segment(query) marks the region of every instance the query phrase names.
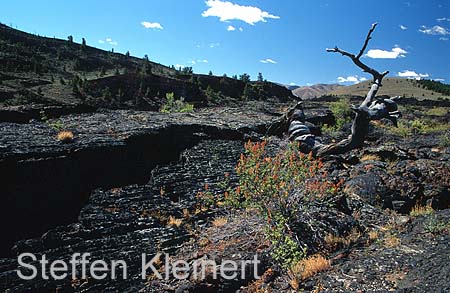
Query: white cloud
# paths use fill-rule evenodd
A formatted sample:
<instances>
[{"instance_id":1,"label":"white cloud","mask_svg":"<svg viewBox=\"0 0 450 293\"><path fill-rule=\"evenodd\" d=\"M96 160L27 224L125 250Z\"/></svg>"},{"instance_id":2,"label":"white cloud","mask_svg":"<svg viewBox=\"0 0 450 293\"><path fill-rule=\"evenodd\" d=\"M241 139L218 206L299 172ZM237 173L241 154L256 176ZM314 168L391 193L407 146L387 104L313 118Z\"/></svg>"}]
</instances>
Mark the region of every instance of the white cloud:
<instances>
[{"instance_id":1,"label":"white cloud","mask_svg":"<svg viewBox=\"0 0 450 293\"><path fill-rule=\"evenodd\" d=\"M296 86L297 84L293 82L290 82L289 85L292 86Z\"/></svg>"},{"instance_id":2,"label":"white cloud","mask_svg":"<svg viewBox=\"0 0 450 293\"><path fill-rule=\"evenodd\" d=\"M442 82L446 81L444 80L446 79L438 78L437 79L433 79L433 81Z\"/></svg>"},{"instance_id":3,"label":"white cloud","mask_svg":"<svg viewBox=\"0 0 450 293\"><path fill-rule=\"evenodd\" d=\"M358 75L353 75L355 76L349 76L345 78L346 77L338 77L337 80L338 83L352 83L357 84L359 83L367 80L367 78L363 77L358 77Z\"/></svg>"},{"instance_id":4,"label":"white cloud","mask_svg":"<svg viewBox=\"0 0 450 293\"><path fill-rule=\"evenodd\" d=\"M276 64L278 63L274 60L269 58L267 58L259 61L262 63L267 64L271 63L269 64Z\"/></svg>"},{"instance_id":5,"label":"white cloud","mask_svg":"<svg viewBox=\"0 0 450 293\"><path fill-rule=\"evenodd\" d=\"M407 54L407 51L399 47L395 47L388 51L384 50L376 49L369 50L366 56L370 58L379 59L394 59L402 57L405 57L405 54Z\"/></svg>"},{"instance_id":6,"label":"white cloud","mask_svg":"<svg viewBox=\"0 0 450 293\"><path fill-rule=\"evenodd\" d=\"M441 18L435 19L439 22L446 21L450 22L450 18L443 17Z\"/></svg>"},{"instance_id":7,"label":"white cloud","mask_svg":"<svg viewBox=\"0 0 450 293\"><path fill-rule=\"evenodd\" d=\"M243 32L243 28L241 26L239 29L240 32Z\"/></svg>"},{"instance_id":8,"label":"white cloud","mask_svg":"<svg viewBox=\"0 0 450 293\"><path fill-rule=\"evenodd\" d=\"M410 78L420 80L420 79L429 77L429 74L425 74L417 73L414 71L409 70L405 70L401 72L398 72L397 76L402 77Z\"/></svg>"},{"instance_id":9,"label":"white cloud","mask_svg":"<svg viewBox=\"0 0 450 293\"><path fill-rule=\"evenodd\" d=\"M406 30L409 28L403 25L399 25L400 29L402 30Z\"/></svg>"},{"instance_id":10,"label":"white cloud","mask_svg":"<svg viewBox=\"0 0 450 293\"><path fill-rule=\"evenodd\" d=\"M214 48L220 46L220 43L213 43L209 44L210 49L211 48Z\"/></svg>"},{"instance_id":11,"label":"white cloud","mask_svg":"<svg viewBox=\"0 0 450 293\"><path fill-rule=\"evenodd\" d=\"M117 46L118 44L118 42L109 37L104 40L99 40L98 42L101 44L108 44L113 46Z\"/></svg>"},{"instance_id":12,"label":"white cloud","mask_svg":"<svg viewBox=\"0 0 450 293\"><path fill-rule=\"evenodd\" d=\"M253 25L259 22L266 22L266 19L278 19L281 17L273 15L268 12L264 11L257 7L247 6L242 6L228 1L214 0L207 0L206 4L209 8L202 13L202 17L218 17L223 22L231 20L240 20L245 22L251 25Z\"/></svg>"},{"instance_id":13,"label":"white cloud","mask_svg":"<svg viewBox=\"0 0 450 293\"><path fill-rule=\"evenodd\" d=\"M439 40L443 41L447 41L450 39L446 37L440 37Z\"/></svg>"},{"instance_id":14,"label":"white cloud","mask_svg":"<svg viewBox=\"0 0 450 293\"><path fill-rule=\"evenodd\" d=\"M194 65L198 64L199 63L208 63L208 60L206 59L201 59L197 60L192 60L186 63L188 63Z\"/></svg>"},{"instance_id":15,"label":"white cloud","mask_svg":"<svg viewBox=\"0 0 450 293\"><path fill-rule=\"evenodd\" d=\"M148 29L156 29L163 30L163 28L161 24L157 22L153 22L143 21L142 20L141 25Z\"/></svg>"},{"instance_id":16,"label":"white cloud","mask_svg":"<svg viewBox=\"0 0 450 293\"><path fill-rule=\"evenodd\" d=\"M425 26L421 26L421 29L420 27L419 32L430 35L449 35L450 33L450 31L445 28L441 26L436 25L431 28L429 28Z\"/></svg>"},{"instance_id":17,"label":"white cloud","mask_svg":"<svg viewBox=\"0 0 450 293\"><path fill-rule=\"evenodd\" d=\"M233 26L230 25L227 27L227 31L234 31L237 29Z\"/></svg>"}]
</instances>

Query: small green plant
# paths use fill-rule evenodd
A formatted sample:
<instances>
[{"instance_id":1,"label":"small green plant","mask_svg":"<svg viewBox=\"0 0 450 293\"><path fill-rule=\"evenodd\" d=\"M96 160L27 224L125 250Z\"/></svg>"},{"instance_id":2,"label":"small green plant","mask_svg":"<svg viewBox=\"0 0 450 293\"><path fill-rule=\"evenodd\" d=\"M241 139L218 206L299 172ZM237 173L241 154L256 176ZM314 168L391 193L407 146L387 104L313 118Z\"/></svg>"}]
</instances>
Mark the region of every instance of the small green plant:
<instances>
[{"instance_id":1,"label":"small green plant","mask_svg":"<svg viewBox=\"0 0 450 293\"><path fill-rule=\"evenodd\" d=\"M398 127L389 126L387 128L390 133L401 136L401 137L405 138L412 135L424 134L428 134L432 133L445 131L450 129L450 126L444 123L439 123L431 120L425 119L416 119L410 122L401 121L398 123Z\"/></svg>"},{"instance_id":2,"label":"small green plant","mask_svg":"<svg viewBox=\"0 0 450 293\"><path fill-rule=\"evenodd\" d=\"M184 102L184 98L182 97L179 99L175 99L173 93L167 93L166 96L166 102L162 107L159 112L166 113L178 113L193 112L194 110L194 105Z\"/></svg>"},{"instance_id":3,"label":"small green plant","mask_svg":"<svg viewBox=\"0 0 450 293\"><path fill-rule=\"evenodd\" d=\"M444 107L434 107L425 112L426 115L431 116L444 116L449 113L449 112L448 108Z\"/></svg>"},{"instance_id":4,"label":"small green plant","mask_svg":"<svg viewBox=\"0 0 450 293\"><path fill-rule=\"evenodd\" d=\"M57 120L55 121L47 124L50 126L50 127L57 131L60 131L64 129L65 128L63 122L59 120Z\"/></svg>"},{"instance_id":5,"label":"small green plant","mask_svg":"<svg viewBox=\"0 0 450 293\"><path fill-rule=\"evenodd\" d=\"M352 114L350 99L348 98L341 98L341 99L335 102L330 103L330 109L335 117L336 121L335 127L331 127L336 131L341 129L344 124L350 122L352 118Z\"/></svg>"},{"instance_id":6,"label":"small green plant","mask_svg":"<svg viewBox=\"0 0 450 293\"><path fill-rule=\"evenodd\" d=\"M446 231L450 231L450 223L448 222L441 221L435 216L431 216L428 220L424 225L425 230L430 233L435 234L440 234Z\"/></svg>"},{"instance_id":7,"label":"small green plant","mask_svg":"<svg viewBox=\"0 0 450 293\"><path fill-rule=\"evenodd\" d=\"M44 122L48 121L48 119L49 119L44 110L40 110L39 115L40 113L40 120Z\"/></svg>"},{"instance_id":8,"label":"small green plant","mask_svg":"<svg viewBox=\"0 0 450 293\"><path fill-rule=\"evenodd\" d=\"M442 147L449 147L450 145L450 137L449 133L446 133L442 134L439 138L439 145Z\"/></svg>"}]
</instances>

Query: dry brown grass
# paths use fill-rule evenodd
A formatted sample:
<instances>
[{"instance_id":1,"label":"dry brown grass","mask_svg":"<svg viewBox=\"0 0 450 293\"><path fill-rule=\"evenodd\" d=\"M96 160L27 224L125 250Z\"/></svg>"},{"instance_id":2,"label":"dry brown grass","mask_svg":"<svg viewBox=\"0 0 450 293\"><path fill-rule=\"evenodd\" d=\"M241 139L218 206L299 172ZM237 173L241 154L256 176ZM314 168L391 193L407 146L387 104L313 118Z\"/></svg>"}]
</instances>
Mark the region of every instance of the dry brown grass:
<instances>
[{"instance_id":1,"label":"dry brown grass","mask_svg":"<svg viewBox=\"0 0 450 293\"><path fill-rule=\"evenodd\" d=\"M63 143L69 143L73 142L74 138L74 134L70 131L61 131L56 135L57 140Z\"/></svg>"},{"instance_id":2,"label":"dry brown grass","mask_svg":"<svg viewBox=\"0 0 450 293\"><path fill-rule=\"evenodd\" d=\"M181 226L182 222L183 222L182 219L178 219L172 216L170 216L168 220L168 221L167 225L171 226L175 226L177 227Z\"/></svg>"},{"instance_id":3,"label":"dry brown grass","mask_svg":"<svg viewBox=\"0 0 450 293\"><path fill-rule=\"evenodd\" d=\"M318 273L326 270L330 268L330 261L320 255L313 255L300 261L292 267L291 271L295 278L302 281L311 277ZM291 286L296 284L294 282Z\"/></svg>"},{"instance_id":4,"label":"dry brown grass","mask_svg":"<svg viewBox=\"0 0 450 293\"><path fill-rule=\"evenodd\" d=\"M189 219L191 215L190 216L190 212L189 210L185 208L184 210L183 208L183 217L187 219Z\"/></svg>"},{"instance_id":5,"label":"dry brown grass","mask_svg":"<svg viewBox=\"0 0 450 293\"><path fill-rule=\"evenodd\" d=\"M269 293L271 292L270 288L264 288L263 285L270 279L274 276L274 271L270 268L266 270L260 278L250 283L250 285L246 288L242 288L244 289L239 292L246 293Z\"/></svg>"},{"instance_id":6,"label":"dry brown grass","mask_svg":"<svg viewBox=\"0 0 450 293\"><path fill-rule=\"evenodd\" d=\"M419 204L417 204L411 209L410 214L410 216L414 216L415 217L424 215L428 215L434 212L433 208L429 205L423 206Z\"/></svg>"},{"instance_id":7,"label":"dry brown grass","mask_svg":"<svg viewBox=\"0 0 450 293\"><path fill-rule=\"evenodd\" d=\"M212 225L215 227L221 227L225 226L228 222L228 219L225 217L219 217L215 218L212 222Z\"/></svg>"},{"instance_id":8,"label":"dry brown grass","mask_svg":"<svg viewBox=\"0 0 450 293\"><path fill-rule=\"evenodd\" d=\"M384 246L390 248L396 247L396 246L400 245L401 241L400 240L396 235L392 234L389 234L385 236L384 241Z\"/></svg>"},{"instance_id":9,"label":"dry brown grass","mask_svg":"<svg viewBox=\"0 0 450 293\"><path fill-rule=\"evenodd\" d=\"M325 241L327 245L327 247L333 250L339 248L343 247L347 247L358 240L361 236L361 235L357 229L352 229L350 233L346 236L345 237L332 235L333 234L329 234L325 237Z\"/></svg>"},{"instance_id":10,"label":"dry brown grass","mask_svg":"<svg viewBox=\"0 0 450 293\"><path fill-rule=\"evenodd\" d=\"M384 78L383 81L383 85L378 93L380 95L396 96L400 96L405 95L405 97L409 97L413 96L419 99L436 99L440 97L447 98L448 96L426 89L424 89L414 84L413 81L401 78ZM330 94L340 95L361 96L366 96L371 84L371 81L366 81L355 85L342 87L341 87L329 93Z\"/></svg>"},{"instance_id":11,"label":"dry brown grass","mask_svg":"<svg viewBox=\"0 0 450 293\"><path fill-rule=\"evenodd\" d=\"M373 230L369 232L368 235L370 241L376 241L374 240L378 239L379 235L378 231L374 230Z\"/></svg>"},{"instance_id":12,"label":"dry brown grass","mask_svg":"<svg viewBox=\"0 0 450 293\"><path fill-rule=\"evenodd\" d=\"M362 157L360 160L361 162L370 161L381 161L381 158L379 156L372 154L368 154L363 156Z\"/></svg>"}]
</instances>

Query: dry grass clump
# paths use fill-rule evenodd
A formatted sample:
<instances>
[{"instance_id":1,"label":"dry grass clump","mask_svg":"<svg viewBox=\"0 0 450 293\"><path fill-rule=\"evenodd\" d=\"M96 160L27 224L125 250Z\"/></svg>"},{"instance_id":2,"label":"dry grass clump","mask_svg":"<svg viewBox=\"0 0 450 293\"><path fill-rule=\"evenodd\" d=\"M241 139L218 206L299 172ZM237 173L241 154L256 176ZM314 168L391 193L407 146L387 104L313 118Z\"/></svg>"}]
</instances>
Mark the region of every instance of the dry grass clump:
<instances>
[{"instance_id":1,"label":"dry grass clump","mask_svg":"<svg viewBox=\"0 0 450 293\"><path fill-rule=\"evenodd\" d=\"M396 247L396 246L400 245L401 241L400 240L396 235L392 234L389 234L385 237L384 242L384 246L390 248Z\"/></svg>"},{"instance_id":2,"label":"dry grass clump","mask_svg":"<svg viewBox=\"0 0 450 293\"><path fill-rule=\"evenodd\" d=\"M370 241L374 241L378 239L379 235L378 231L374 230L373 230L368 233L368 237Z\"/></svg>"},{"instance_id":3,"label":"dry grass clump","mask_svg":"<svg viewBox=\"0 0 450 293\"><path fill-rule=\"evenodd\" d=\"M360 160L361 162L370 161L381 161L380 157L376 155L372 154L368 154L363 156L362 157Z\"/></svg>"},{"instance_id":4,"label":"dry grass clump","mask_svg":"<svg viewBox=\"0 0 450 293\"><path fill-rule=\"evenodd\" d=\"M172 216L170 216L168 220L168 221L167 225L170 226L174 226L178 227L181 226L182 222L182 219L178 219Z\"/></svg>"},{"instance_id":5,"label":"dry grass clump","mask_svg":"<svg viewBox=\"0 0 450 293\"><path fill-rule=\"evenodd\" d=\"M56 135L57 140L63 143L69 143L73 142L74 138L74 134L70 131L61 131Z\"/></svg>"},{"instance_id":6,"label":"dry grass clump","mask_svg":"<svg viewBox=\"0 0 450 293\"><path fill-rule=\"evenodd\" d=\"M225 217L219 217L215 218L212 222L212 225L215 227L221 227L225 226L228 222L228 219Z\"/></svg>"},{"instance_id":7,"label":"dry grass clump","mask_svg":"<svg viewBox=\"0 0 450 293\"><path fill-rule=\"evenodd\" d=\"M346 236L344 237L340 236L336 236L331 234L326 235L325 240L324 238L326 245L327 243L327 247L333 250L343 247L347 247L356 242L361 236L361 235L357 229L352 229L350 233Z\"/></svg>"},{"instance_id":8,"label":"dry grass clump","mask_svg":"<svg viewBox=\"0 0 450 293\"><path fill-rule=\"evenodd\" d=\"M301 260L292 267L291 271L295 278L302 281L311 277L318 273L326 270L330 268L330 261L320 255L314 255L307 258ZM295 284L295 282L291 282L291 285Z\"/></svg>"},{"instance_id":9,"label":"dry grass clump","mask_svg":"<svg viewBox=\"0 0 450 293\"><path fill-rule=\"evenodd\" d=\"M433 209L430 205L423 206L419 204L417 204L411 209L410 214L410 216L414 216L415 217L419 216L432 214L434 210Z\"/></svg>"}]
</instances>

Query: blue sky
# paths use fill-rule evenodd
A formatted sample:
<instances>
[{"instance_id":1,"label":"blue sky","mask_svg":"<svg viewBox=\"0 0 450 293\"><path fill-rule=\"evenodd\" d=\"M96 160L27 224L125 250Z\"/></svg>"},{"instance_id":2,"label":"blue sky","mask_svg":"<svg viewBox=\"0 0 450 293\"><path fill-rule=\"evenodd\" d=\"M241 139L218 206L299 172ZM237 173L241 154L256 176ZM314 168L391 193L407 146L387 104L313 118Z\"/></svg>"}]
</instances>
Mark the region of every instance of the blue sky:
<instances>
[{"instance_id":1,"label":"blue sky","mask_svg":"<svg viewBox=\"0 0 450 293\"><path fill-rule=\"evenodd\" d=\"M285 84L295 84L336 83L351 84L371 77L362 72L347 59L337 54L327 53L324 49L337 45L342 49L356 53L360 48L373 21L379 23L369 47L372 51L363 57L365 62L381 71L390 70L390 76L437 79L450 84L450 2L446 0L384 0L372 1L350 0L346 1L328 0L208 0L176 0L90 1L84 0L70 1L54 0L32 1L3 1L0 12L0 22L36 34L66 39L68 35L73 35L75 41L80 42L82 37L86 38L88 45L123 53L129 50L132 55L142 58L146 53L151 60L167 65L192 66L197 73L207 73L211 70L215 75L249 73L254 80L260 71L266 79Z\"/></svg>"}]
</instances>

